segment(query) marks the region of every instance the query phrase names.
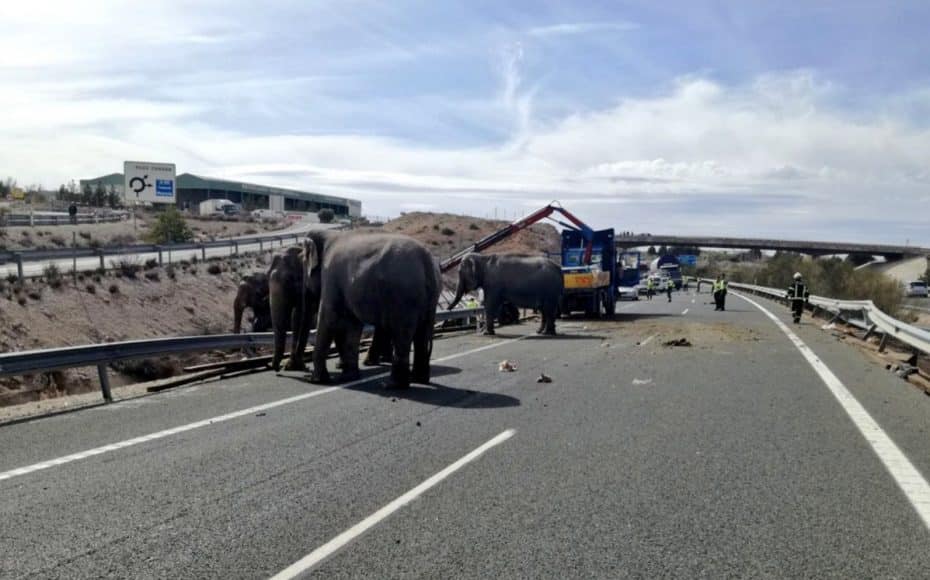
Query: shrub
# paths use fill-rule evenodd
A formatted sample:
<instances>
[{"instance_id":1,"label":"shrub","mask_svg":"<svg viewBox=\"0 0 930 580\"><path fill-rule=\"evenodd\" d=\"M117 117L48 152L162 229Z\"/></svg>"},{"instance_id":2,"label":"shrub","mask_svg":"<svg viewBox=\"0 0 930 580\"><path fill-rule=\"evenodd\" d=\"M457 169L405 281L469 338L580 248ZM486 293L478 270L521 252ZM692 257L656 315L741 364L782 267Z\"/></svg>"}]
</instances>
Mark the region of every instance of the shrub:
<instances>
[{"instance_id":1,"label":"shrub","mask_svg":"<svg viewBox=\"0 0 930 580\"><path fill-rule=\"evenodd\" d=\"M155 268L159 267L159 263L157 259L153 258L149 258L151 259L146 260L144 264L144 269L147 270L151 270Z\"/></svg>"},{"instance_id":2,"label":"shrub","mask_svg":"<svg viewBox=\"0 0 930 580\"><path fill-rule=\"evenodd\" d=\"M90 294L95 294L96 292L96 286L93 284L87 284L85 288L86 291Z\"/></svg>"},{"instance_id":3,"label":"shrub","mask_svg":"<svg viewBox=\"0 0 930 580\"><path fill-rule=\"evenodd\" d=\"M447 227L443 227L440 233L443 235L447 236L451 236L455 234L455 231L452 229Z\"/></svg>"},{"instance_id":4,"label":"shrub","mask_svg":"<svg viewBox=\"0 0 930 580\"><path fill-rule=\"evenodd\" d=\"M113 246L121 246L133 244L137 241L135 236L131 234L119 234L110 238L108 245Z\"/></svg>"},{"instance_id":5,"label":"shrub","mask_svg":"<svg viewBox=\"0 0 930 580\"><path fill-rule=\"evenodd\" d=\"M181 213L173 206L169 206L164 212L159 215L154 225L148 233L146 237L150 242L159 244L166 243L174 243L190 241L193 237L193 233L187 224Z\"/></svg>"},{"instance_id":6,"label":"shrub","mask_svg":"<svg viewBox=\"0 0 930 580\"><path fill-rule=\"evenodd\" d=\"M160 275L158 271L147 271L144 275L146 279L152 281L156 281L154 282L160 281Z\"/></svg>"},{"instance_id":7,"label":"shrub","mask_svg":"<svg viewBox=\"0 0 930 580\"><path fill-rule=\"evenodd\" d=\"M31 233L27 230L22 230L21 233L22 237L27 238L31 236Z\"/></svg>"},{"instance_id":8,"label":"shrub","mask_svg":"<svg viewBox=\"0 0 930 580\"><path fill-rule=\"evenodd\" d=\"M116 284L111 284L108 289L111 294L118 294L120 290L118 285Z\"/></svg>"},{"instance_id":9,"label":"shrub","mask_svg":"<svg viewBox=\"0 0 930 580\"><path fill-rule=\"evenodd\" d=\"M19 296L17 300L17 301L20 306L26 306L27 302L28 302L25 296Z\"/></svg>"},{"instance_id":10,"label":"shrub","mask_svg":"<svg viewBox=\"0 0 930 580\"><path fill-rule=\"evenodd\" d=\"M79 232L78 231L78 236L86 240L90 240L92 236L90 232L83 231Z\"/></svg>"},{"instance_id":11,"label":"shrub","mask_svg":"<svg viewBox=\"0 0 930 580\"><path fill-rule=\"evenodd\" d=\"M50 238L50 242L54 245L58 247L63 247L67 244L64 238L60 236L53 236Z\"/></svg>"},{"instance_id":12,"label":"shrub","mask_svg":"<svg viewBox=\"0 0 930 580\"><path fill-rule=\"evenodd\" d=\"M432 227L433 229L438 231L440 228L441 227L437 224L434 224Z\"/></svg>"},{"instance_id":13,"label":"shrub","mask_svg":"<svg viewBox=\"0 0 930 580\"><path fill-rule=\"evenodd\" d=\"M95 275L93 279L95 284L100 284L102 281L102 276L98 275Z\"/></svg>"},{"instance_id":14,"label":"shrub","mask_svg":"<svg viewBox=\"0 0 930 580\"><path fill-rule=\"evenodd\" d=\"M6 281L11 284L15 284L16 283L18 279L17 275L11 272L9 273L8 273L6 277Z\"/></svg>"},{"instance_id":15,"label":"shrub","mask_svg":"<svg viewBox=\"0 0 930 580\"><path fill-rule=\"evenodd\" d=\"M138 271L141 271L142 267L135 259L129 258L124 258L112 264L115 270L115 274L119 277L125 276L127 278L136 279Z\"/></svg>"},{"instance_id":16,"label":"shrub","mask_svg":"<svg viewBox=\"0 0 930 580\"><path fill-rule=\"evenodd\" d=\"M42 296L41 292L38 290L32 290L26 294L31 299L37 301L41 300Z\"/></svg>"},{"instance_id":17,"label":"shrub","mask_svg":"<svg viewBox=\"0 0 930 580\"><path fill-rule=\"evenodd\" d=\"M207 268L207 272L212 275L218 275L223 272L222 271L222 267L218 264L214 263L211 263Z\"/></svg>"},{"instance_id":18,"label":"shrub","mask_svg":"<svg viewBox=\"0 0 930 580\"><path fill-rule=\"evenodd\" d=\"M50 263L43 268L43 274L49 285L53 288L57 289L61 287L63 283L61 272L58 266L54 263Z\"/></svg>"},{"instance_id":19,"label":"shrub","mask_svg":"<svg viewBox=\"0 0 930 580\"><path fill-rule=\"evenodd\" d=\"M247 228L243 233L243 235L254 235L258 233L257 229L251 228Z\"/></svg>"},{"instance_id":20,"label":"shrub","mask_svg":"<svg viewBox=\"0 0 930 580\"><path fill-rule=\"evenodd\" d=\"M192 266L189 271L190 274L196 276L198 273L198 268L194 266Z\"/></svg>"},{"instance_id":21,"label":"shrub","mask_svg":"<svg viewBox=\"0 0 930 580\"><path fill-rule=\"evenodd\" d=\"M318 218L321 223L330 223L334 220L335 216L333 209L325 208L318 211Z\"/></svg>"},{"instance_id":22,"label":"shrub","mask_svg":"<svg viewBox=\"0 0 930 580\"><path fill-rule=\"evenodd\" d=\"M480 228L476 223L472 223L469 225L469 229L472 230L479 230Z\"/></svg>"}]
</instances>

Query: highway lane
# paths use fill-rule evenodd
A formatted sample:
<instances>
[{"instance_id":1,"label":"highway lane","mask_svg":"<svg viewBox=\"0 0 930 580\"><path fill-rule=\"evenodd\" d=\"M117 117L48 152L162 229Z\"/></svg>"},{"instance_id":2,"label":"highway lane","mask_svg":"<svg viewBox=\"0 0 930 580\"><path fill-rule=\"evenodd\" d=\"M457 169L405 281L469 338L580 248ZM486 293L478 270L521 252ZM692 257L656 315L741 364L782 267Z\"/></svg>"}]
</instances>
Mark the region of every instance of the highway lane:
<instances>
[{"instance_id":1,"label":"highway lane","mask_svg":"<svg viewBox=\"0 0 930 580\"><path fill-rule=\"evenodd\" d=\"M731 295L727 313L714 313L708 297L679 293L673 301L621 303L617 322L560 321L563 337L516 339L532 326L503 329L497 339L468 335L436 341L436 358L455 357L437 364L437 387L394 393L362 384L0 482L0 577L266 577L281 571L506 430L516 432L309 570L321 577L523 577L920 576L929 566L927 530L853 423L780 330L750 305ZM192 387L124 403L0 428L0 472L321 389L292 378L263 373ZM922 443L930 415L926 396L871 366L853 349L808 323L797 330L926 475L930 470ZM497 363L506 357L519 363L517 373L499 373ZM664 341L687 337L692 347L665 347ZM535 383L540 371L554 378L552 383Z\"/></svg>"}]
</instances>

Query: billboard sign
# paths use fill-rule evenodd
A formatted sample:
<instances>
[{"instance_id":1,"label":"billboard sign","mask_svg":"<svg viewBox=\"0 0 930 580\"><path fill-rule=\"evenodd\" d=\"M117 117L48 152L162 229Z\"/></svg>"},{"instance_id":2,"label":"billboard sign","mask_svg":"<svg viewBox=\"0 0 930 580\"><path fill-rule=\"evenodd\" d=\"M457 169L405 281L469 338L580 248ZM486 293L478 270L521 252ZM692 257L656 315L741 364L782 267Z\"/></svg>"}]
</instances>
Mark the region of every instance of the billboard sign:
<instances>
[{"instance_id":1,"label":"billboard sign","mask_svg":"<svg viewBox=\"0 0 930 580\"><path fill-rule=\"evenodd\" d=\"M175 164L127 161L124 164L124 197L129 201L133 202L168 203L172 204L176 203L176 169Z\"/></svg>"},{"instance_id":2,"label":"billboard sign","mask_svg":"<svg viewBox=\"0 0 930 580\"><path fill-rule=\"evenodd\" d=\"M679 264L684 265L695 266L697 262L697 255L679 255L677 256Z\"/></svg>"}]
</instances>

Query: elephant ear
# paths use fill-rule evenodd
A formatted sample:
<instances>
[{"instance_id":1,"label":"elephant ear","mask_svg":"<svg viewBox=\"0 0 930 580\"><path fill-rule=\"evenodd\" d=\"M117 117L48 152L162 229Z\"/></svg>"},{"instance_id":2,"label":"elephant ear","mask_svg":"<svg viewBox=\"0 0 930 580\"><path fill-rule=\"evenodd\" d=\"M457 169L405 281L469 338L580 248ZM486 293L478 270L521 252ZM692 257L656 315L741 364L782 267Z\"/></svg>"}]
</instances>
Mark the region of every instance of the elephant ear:
<instances>
[{"instance_id":1,"label":"elephant ear","mask_svg":"<svg viewBox=\"0 0 930 580\"><path fill-rule=\"evenodd\" d=\"M303 259L306 273L308 274L319 266L320 263L319 256L315 242L310 239L306 239L303 244Z\"/></svg>"}]
</instances>

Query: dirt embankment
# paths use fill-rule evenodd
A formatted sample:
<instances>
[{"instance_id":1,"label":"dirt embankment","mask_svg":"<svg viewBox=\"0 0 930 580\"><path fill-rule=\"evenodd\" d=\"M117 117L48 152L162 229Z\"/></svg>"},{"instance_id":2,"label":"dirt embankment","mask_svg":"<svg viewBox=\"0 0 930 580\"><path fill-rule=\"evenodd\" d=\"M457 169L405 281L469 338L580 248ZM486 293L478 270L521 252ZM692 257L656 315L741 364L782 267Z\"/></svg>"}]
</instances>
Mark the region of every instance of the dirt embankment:
<instances>
[{"instance_id":1,"label":"dirt embankment","mask_svg":"<svg viewBox=\"0 0 930 580\"><path fill-rule=\"evenodd\" d=\"M422 242L438 257L447 258L461 249L506 226L509 222L492 220L449 214L410 212L386 223L378 230L408 235ZM560 249L560 234L551 224L535 224L488 249L486 253L497 253L558 254Z\"/></svg>"},{"instance_id":2,"label":"dirt embankment","mask_svg":"<svg viewBox=\"0 0 930 580\"><path fill-rule=\"evenodd\" d=\"M0 227L0 250L52 249L72 246L75 241L79 247L94 247L143 243L155 216L148 213L136 220L135 227L132 220L107 223L32 227L26 226ZM195 241L208 241L218 238L257 234L286 227L286 222L260 222L243 220L225 220L189 218L188 223L195 236Z\"/></svg>"},{"instance_id":3,"label":"dirt embankment","mask_svg":"<svg viewBox=\"0 0 930 580\"><path fill-rule=\"evenodd\" d=\"M267 269L267 256L255 256L229 260L194 263L181 262L170 267L136 266L138 271L79 275L76 283L70 275L62 275L60 282L41 279L14 282L0 279L0 352L6 352L156 337L226 333L232 331L232 304L238 283L242 276ZM12 377L0 379L0 405L87 391L97 389L96 369L75 369L30 377ZM177 373L182 363L223 357L220 352L212 356L203 354L152 361L127 362L114 365L114 384L159 378ZM41 390L39 394L28 391Z\"/></svg>"}]
</instances>

